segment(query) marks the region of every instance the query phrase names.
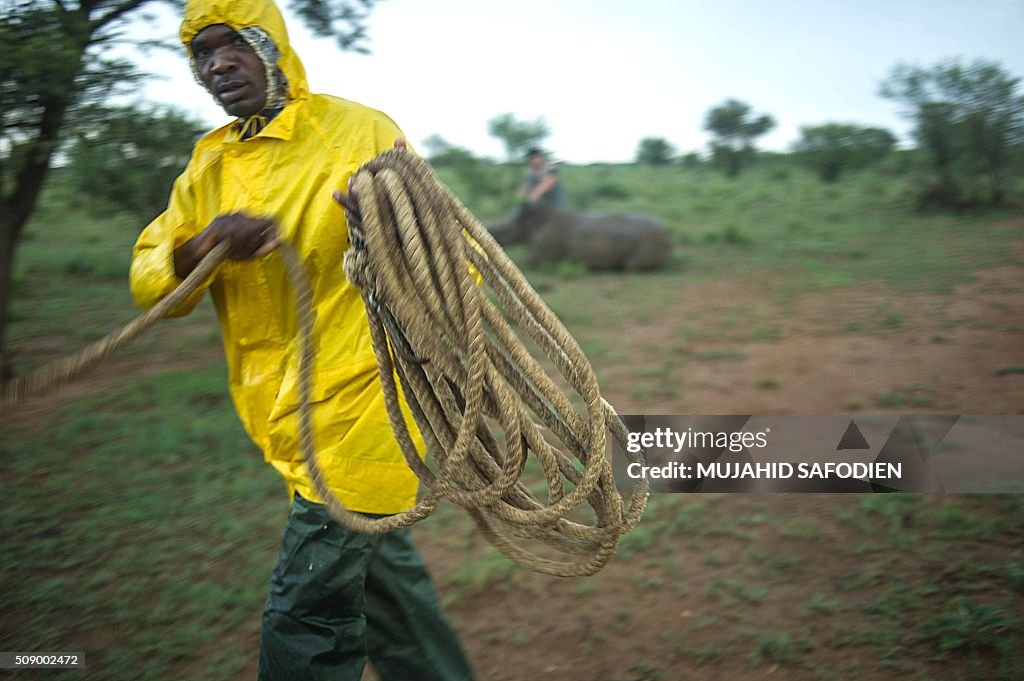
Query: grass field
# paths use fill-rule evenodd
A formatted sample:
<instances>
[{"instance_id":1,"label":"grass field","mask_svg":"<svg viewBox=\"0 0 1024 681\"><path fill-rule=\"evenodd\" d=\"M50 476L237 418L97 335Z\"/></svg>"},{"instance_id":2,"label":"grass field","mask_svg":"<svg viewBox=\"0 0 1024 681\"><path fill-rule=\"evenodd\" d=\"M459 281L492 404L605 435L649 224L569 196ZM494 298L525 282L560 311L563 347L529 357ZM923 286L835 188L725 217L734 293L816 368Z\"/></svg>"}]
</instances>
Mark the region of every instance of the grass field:
<instances>
[{"instance_id":1,"label":"grass field","mask_svg":"<svg viewBox=\"0 0 1024 681\"><path fill-rule=\"evenodd\" d=\"M827 186L800 170L776 164L731 181L703 168L565 167L563 178L576 203L590 210L644 211L660 217L672 231L676 250L669 270L646 275L588 275L569 262L526 274L579 340L596 366L606 397L624 413L1024 413L1024 217L1019 210L970 216L913 213L907 174L864 173ZM480 679L631 681L687 679L1018 679L1024 677L1024 497L1017 495L729 495L655 495L642 524L624 539L615 562L595 578L563 580L526 573L489 548L460 511L447 505L415 531ZM62 679L253 679L262 602L287 510L283 486L241 429L228 398L216 316L206 302L191 317L168 321L75 386L4 413L0 460L0 651L85 651L88 668ZM56 185L20 250L11 336L20 370L34 367L99 337L135 315L125 283L130 250L140 226L121 214L100 219ZM482 218L500 213L502 204L444 176ZM2 678L41 678L51 672L1 672Z\"/></svg>"}]
</instances>

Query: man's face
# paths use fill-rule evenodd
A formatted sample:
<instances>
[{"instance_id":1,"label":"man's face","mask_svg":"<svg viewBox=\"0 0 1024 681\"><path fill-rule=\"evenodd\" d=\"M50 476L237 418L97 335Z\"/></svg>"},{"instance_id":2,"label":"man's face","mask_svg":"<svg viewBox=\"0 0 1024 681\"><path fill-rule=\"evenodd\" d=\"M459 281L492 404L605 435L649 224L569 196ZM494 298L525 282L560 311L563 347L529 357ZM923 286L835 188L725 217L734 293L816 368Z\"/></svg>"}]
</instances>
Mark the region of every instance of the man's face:
<instances>
[{"instance_id":1,"label":"man's face","mask_svg":"<svg viewBox=\"0 0 1024 681\"><path fill-rule=\"evenodd\" d=\"M540 171L544 168L546 164L546 160L543 154L537 153L531 155L529 159L529 163L532 169L536 171Z\"/></svg>"},{"instance_id":2,"label":"man's face","mask_svg":"<svg viewBox=\"0 0 1024 681\"><path fill-rule=\"evenodd\" d=\"M206 27L196 35L192 42L191 47L197 70L204 85L216 98L227 113L239 117L247 117L262 110L266 102L267 84L264 64L241 36L228 26L219 24Z\"/></svg>"}]
</instances>

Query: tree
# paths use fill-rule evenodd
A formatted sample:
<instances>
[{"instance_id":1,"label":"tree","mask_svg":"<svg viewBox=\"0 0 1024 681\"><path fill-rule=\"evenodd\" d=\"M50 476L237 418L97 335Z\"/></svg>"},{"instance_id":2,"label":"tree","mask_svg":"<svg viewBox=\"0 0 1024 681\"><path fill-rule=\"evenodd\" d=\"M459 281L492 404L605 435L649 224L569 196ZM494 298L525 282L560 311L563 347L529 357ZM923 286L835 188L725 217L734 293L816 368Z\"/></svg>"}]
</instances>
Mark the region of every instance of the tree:
<instances>
[{"instance_id":1,"label":"tree","mask_svg":"<svg viewBox=\"0 0 1024 681\"><path fill-rule=\"evenodd\" d=\"M914 122L914 135L920 149L928 160L932 175L921 196L924 201L951 207L1003 203L1006 197L1012 152L1024 143L1024 95L1021 91L1019 78L1012 77L995 62L979 60L969 64L949 60L927 69L898 63L881 87L881 95L902 105L903 115Z\"/></svg>"},{"instance_id":2,"label":"tree","mask_svg":"<svg viewBox=\"0 0 1024 681\"><path fill-rule=\"evenodd\" d=\"M662 138L645 138L640 141L636 154L636 162L645 165L666 165L671 163L675 150L669 142Z\"/></svg>"},{"instance_id":3,"label":"tree","mask_svg":"<svg viewBox=\"0 0 1024 681\"><path fill-rule=\"evenodd\" d=\"M13 373L5 343L15 251L23 229L35 209L53 158L70 131L88 123L89 117L103 110L92 106L105 101L141 74L128 62L104 59L100 50L122 39L125 21L140 14L140 9L154 0L5 0L0 18L0 162L0 381ZM292 0L291 5L320 35L334 35L342 49L361 49L365 31L362 23L374 0Z\"/></svg>"},{"instance_id":4,"label":"tree","mask_svg":"<svg viewBox=\"0 0 1024 681\"><path fill-rule=\"evenodd\" d=\"M766 114L754 118L750 105L734 99L730 99L711 110L706 115L704 128L715 136L710 145L713 160L724 169L727 175L736 176L755 154L753 141L773 128L775 124L774 119Z\"/></svg>"},{"instance_id":5,"label":"tree","mask_svg":"<svg viewBox=\"0 0 1024 681\"><path fill-rule=\"evenodd\" d=\"M697 151L692 151L683 155L680 159L681 166L688 169L695 169L701 167L703 160Z\"/></svg>"},{"instance_id":6,"label":"tree","mask_svg":"<svg viewBox=\"0 0 1024 681\"><path fill-rule=\"evenodd\" d=\"M460 188L466 195L467 203L477 203L488 197L505 193L504 188L500 182L495 182L491 169L493 162L476 157L469 149L453 145L439 135L434 134L424 140L423 147L432 166L440 170L449 171L459 182Z\"/></svg>"},{"instance_id":7,"label":"tree","mask_svg":"<svg viewBox=\"0 0 1024 681\"><path fill-rule=\"evenodd\" d=\"M823 182L835 182L844 170L860 169L879 161L888 155L893 149L897 139L886 129L864 127L853 124L829 123L821 125L801 127L801 137L793 146L793 151L802 162L815 170Z\"/></svg>"},{"instance_id":8,"label":"tree","mask_svg":"<svg viewBox=\"0 0 1024 681\"><path fill-rule=\"evenodd\" d=\"M341 51L353 51L364 54L370 52L365 45L367 38L365 23L376 0L291 0L290 6L304 21L314 34L320 37L334 37Z\"/></svg>"},{"instance_id":9,"label":"tree","mask_svg":"<svg viewBox=\"0 0 1024 681\"><path fill-rule=\"evenodd\" d=\"M488 130L490 135L498 139L504 144L509 162L513 162L520 158L529 148L539 145L551 133L546 123L542 117L534 121L518 121L511 112L494 117L488 123Z\"/></svg>"},{"instance_id":10,"label":"tree","mask_svg":"<svg viewBox=\"0 0 1024 681\"><path fill-rule=\"evenodd\" d=\"M68 152L72 180L79 190L94 198L104 200L109 205L132 214L144 225L155 217L166 203L171 185L188 162L192 146L207 128L204 124L170 107L148 109L127 106L108 109L91 124L72 131Z\"/></svg>"}]
</instances>

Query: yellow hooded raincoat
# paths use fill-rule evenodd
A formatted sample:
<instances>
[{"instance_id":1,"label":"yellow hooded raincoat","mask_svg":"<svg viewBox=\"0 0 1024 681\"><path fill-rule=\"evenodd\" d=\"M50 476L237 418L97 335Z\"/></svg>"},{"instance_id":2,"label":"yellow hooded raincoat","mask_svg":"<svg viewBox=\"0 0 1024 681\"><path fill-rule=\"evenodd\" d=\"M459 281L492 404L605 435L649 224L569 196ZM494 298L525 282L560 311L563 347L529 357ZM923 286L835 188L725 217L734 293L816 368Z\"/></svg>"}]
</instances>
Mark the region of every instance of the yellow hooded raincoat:
<instances>
[{"instance_id":1,"label":"yellow hooded raincoat","mask_svg":"<svg viewBox=\"0 0 1024 681\"><path fill-rule=\"evenodd\" d=\"M173 267L173 250L200 232L219 214L237 212L274 218L282 239L296 246L307 268L314 294L316 352L313 419L318 457L332 491L351 509L371 513L397 513L413 505L417 483L390 432L360 292L346 280L340 263L348 242L343 210L331 198L332 191L343 187L357 168L404 136L394 122L382 113L339 98L309 94L302 63L291 49L282 16L270 0L188 2L180 36L187 50L197 32L212 24L225 24L235 29L258 25L268 32L282 53L278 64L288 80L289 103L262 131L241 142L237 122L218 129L197 142L189 164L174 185L167 210L145 228L135 247L130 273L132 294L139 305L148 308L180 284ZM293 491L317 501L298 447L297 349L294 304L279 252L259 259L224 263L207 285L222 325L233 402L250 436ZM188 314L202 297L199 290L176 313Z\"/></svg>"}]
</instances>

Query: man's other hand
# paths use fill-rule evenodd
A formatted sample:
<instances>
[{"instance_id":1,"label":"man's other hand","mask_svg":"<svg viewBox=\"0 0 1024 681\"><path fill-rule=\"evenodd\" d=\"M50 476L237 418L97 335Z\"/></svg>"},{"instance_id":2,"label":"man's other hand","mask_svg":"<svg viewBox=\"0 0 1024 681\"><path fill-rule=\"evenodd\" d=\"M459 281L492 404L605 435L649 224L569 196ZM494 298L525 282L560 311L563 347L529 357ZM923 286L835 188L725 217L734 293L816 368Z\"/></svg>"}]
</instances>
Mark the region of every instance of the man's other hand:
<instances>
[{"instance_id":1,"label":"man's other hand","mask_svg":"<svg viewBox=\"0 0 1024 681\"><path fill-rule=\"evenodd\" d=\"M180 279L186 277L205 256L220 242L228 242L227 258L238 261L261 257L268 254L278 246L279 242L276 225L272 219L252 217L241 213L220 214L199 234L177 248L174 252L174 260L175 272Z\"/></svg>"}]
</instances>

